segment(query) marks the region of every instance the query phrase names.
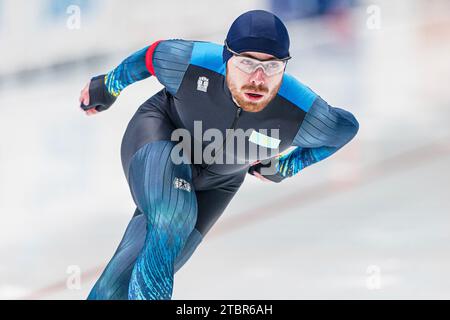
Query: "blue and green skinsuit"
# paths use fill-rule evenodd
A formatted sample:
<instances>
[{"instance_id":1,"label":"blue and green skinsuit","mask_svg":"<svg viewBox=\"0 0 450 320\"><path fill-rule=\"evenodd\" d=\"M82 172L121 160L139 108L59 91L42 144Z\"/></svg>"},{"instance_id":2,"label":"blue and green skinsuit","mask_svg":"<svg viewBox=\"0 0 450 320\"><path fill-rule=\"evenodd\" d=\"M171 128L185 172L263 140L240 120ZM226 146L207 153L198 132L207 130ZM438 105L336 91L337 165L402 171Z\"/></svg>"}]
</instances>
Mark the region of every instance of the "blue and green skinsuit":
<instances>
[{"instance_id":1,"label":"blue and green skinsuit","mask_svg":"<svg viewBox=\"0 0 450 320\"><path fill-rule=\"evenodd\" d=\"M226 83L226 67L222 55L223 46L209 42L178 40L159 41L133 54L104 77L104 84L110 95L117 97L128 85L155 75L164 88L141 105L131 120L123 138L121 153L123 166L137 209L116 252L89 295L89 299L170 299L172 295L174 273L187 261L203 238L225 209L243 182L251 164L257 160L276 159L275 172L265 175L268 179L278 182L293 176L306 167L330 156L350 141L358 131L358 122L350 112L329 105L320 97L289 74L285 73L278 93L264 109L258 112L247 112L236 105ZM174 164L170 158L170 152L177 142L171 140L171 134L175 129L182 128L188 130L194 138L194 121L201 121L203 132L209 129L217 129L224 135L222 158L231 157L233 163L190 163ZM226 136L226 129L241 129L249 134L245 136L245 151L241 152L234 148L226 148L234 137ZM254 131L263 133L264 139L254 139ZM201 140L200 144L203 151L210 142ZM247 152L252 146L256 153ZM277 149L275 155L272 151L276 144ZM261 154L269 155L265 158L260 158Z\"/></svg>"}]
</instances>

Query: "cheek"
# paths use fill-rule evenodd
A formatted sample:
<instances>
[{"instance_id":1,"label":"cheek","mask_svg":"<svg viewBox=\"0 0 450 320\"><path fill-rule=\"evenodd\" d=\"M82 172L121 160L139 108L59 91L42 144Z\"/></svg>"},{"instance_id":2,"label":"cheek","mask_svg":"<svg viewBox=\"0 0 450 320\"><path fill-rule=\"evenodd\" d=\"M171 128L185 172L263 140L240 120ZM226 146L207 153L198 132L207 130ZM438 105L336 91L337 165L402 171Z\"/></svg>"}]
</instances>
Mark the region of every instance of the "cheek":
<instances>
[{"instance_id":1,"label":"cheek","mask_svg":"<svg viewBox=\"0 0 450 320\"><path fill-rule=\"evenodd\" d=\"M227 81L228 81L230 85L234 88L234 90L240 91L243 85L243 81L241 76L240 76L236 70L232 70L232 72L228 73L227 77L228 77Z\"/></svg>"},{"instance_id":2,"label":"cheek","mask_svg":"<svg viewBox=\"0 0 450 320\"><path fill-rule=\"evenodd\" d=\"M269 91L269 94L272 94L276 88L277 87L273 84L275 83L269 83L268 82L267 87Z\"/></svg>"},{"instance_id":3,"label":"cheek","mask_svg":"<svg viewBox=\"0 0 450 320\"><path fill-rule=\"evenodd\" d=\"M282 76L277 76L277 78L272 80L268 85L269 91L272 92L279 89L280 85L281 87Z\"/></svg>"},{"instance_id":4,"label":"cheek","mask_svg":"<svg viewBox=\"0 0 450 320\"><path fill-rule=\"evenodd\" d=\"M250 76L242 71L238 69L234 69L233 75L232 79L236 89L239 91L241 91L242 87L247 85L247 86L251 84L250 80Z\"/></svg>"},{"instance_id":5,"label":"cheek","mask_svg":"<svg viewBox=\"0 0 450 320\"><path fill-rule=\"evenodd\" d=\"M234 82L236 90L240 92L242 91L242 87L247 84L246 83L242 78L236 78Z\"/></svg>"}]
</instances>

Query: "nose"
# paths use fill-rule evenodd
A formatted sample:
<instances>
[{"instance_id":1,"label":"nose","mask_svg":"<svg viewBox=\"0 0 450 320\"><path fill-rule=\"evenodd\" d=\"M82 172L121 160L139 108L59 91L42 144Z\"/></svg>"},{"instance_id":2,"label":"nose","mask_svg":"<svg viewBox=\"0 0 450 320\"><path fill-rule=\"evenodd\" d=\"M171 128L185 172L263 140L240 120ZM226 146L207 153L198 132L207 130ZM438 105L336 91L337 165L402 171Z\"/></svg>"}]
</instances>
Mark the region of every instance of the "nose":
<instances>
[{"instance_id":1,"label":"nose","mask_svg":"<svg viewBox=\"0 0 450 320\"><path fill-rule=\"evenodd\" d=\"M266 77L265 79L265 74L262 68L261 67L259 68L251 74L250 79L249 79L251 83L257 86L259 85L263 85L265 83Z\"/></svg>"}]
</instances>

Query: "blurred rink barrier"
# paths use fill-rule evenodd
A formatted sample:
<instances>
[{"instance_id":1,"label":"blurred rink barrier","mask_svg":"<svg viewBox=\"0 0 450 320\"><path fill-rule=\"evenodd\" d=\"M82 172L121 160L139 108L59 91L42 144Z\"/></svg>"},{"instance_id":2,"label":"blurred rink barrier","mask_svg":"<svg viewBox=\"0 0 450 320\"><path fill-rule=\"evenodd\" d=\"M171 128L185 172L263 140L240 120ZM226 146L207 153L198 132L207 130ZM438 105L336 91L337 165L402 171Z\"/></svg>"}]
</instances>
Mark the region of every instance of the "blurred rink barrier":
<instances>
[{"instance_id":1,"label":"blurred rink barrier","mask_svg":"<svg viewBox=\"0 0 450 320\"><path fill-rule=\"evenodd\" d=\"M334 28L339 29L355 16L366 18L365 10L371 8L376 16L378 7L389 8L384 14L389 13L391 8L396 8L398 14L410 14L414 12L416 19L424 18L423 12L430 12L429 8L435 7L443 13L448 11L447 0L401 0L395 1L379 0L252 0L227 2L218 0L174 1L134 0L133 5L119 0L0 0L0 86L3 80L19 75L26 80L32 80L36 70L51 71L58 68L91 61L97 61L113 55L125 55L158 39L170 38L201 39L223 31L242 12L255 8L271 10L289 24L300 19L304 21L319 17L333 17ZM356 33L368 31L360 28Z\"/></svg>"},{"instance_id":2,"label":"blurred rink barrier","mask_svg":"<svg viewBox=\"0 0 450 320\"><path fill-rule=\"evenodd\" d=\"M96 61L115 55L125 55L154 41L167 38L202 39L224 31L237 16L245 11L258 8L272 11L289 24L296 20L308 21L312 18L329 17L333 18L333 26L336 30L348 28L345 23L355 17L366 18L365 9L372 8L373 14L377 15L376 9L382 7L387 8L399 10L398 14L416 14L413 18L420 19L422 12L434 7L442 8L442 13L449 9L445 0L401 0L395 1L379 0L252 0L227 2L216 0L197 0L193 3L188 1L158 1L134 0L133 5L117 0L0 0L0 86L3 80L19 75L26 80L31 80L38 70L51 71L58 68L91 61ZM368 31L360 28L356 33Z\"/></svg>"},{"instance_id":3,"label":"blurred rink barrier","mask_svg":"<svg viewBox=\"0 0 450 320\"><path fill-rule=\"evenodd\" d=\"M354 0L282 0L284 1L271 0L270 5L271 11L277 14L282 19L286 21L310 17L322 16L329 14L336 14L347 11L350 8L362 1Z\"/></svg>"}]
</instances>

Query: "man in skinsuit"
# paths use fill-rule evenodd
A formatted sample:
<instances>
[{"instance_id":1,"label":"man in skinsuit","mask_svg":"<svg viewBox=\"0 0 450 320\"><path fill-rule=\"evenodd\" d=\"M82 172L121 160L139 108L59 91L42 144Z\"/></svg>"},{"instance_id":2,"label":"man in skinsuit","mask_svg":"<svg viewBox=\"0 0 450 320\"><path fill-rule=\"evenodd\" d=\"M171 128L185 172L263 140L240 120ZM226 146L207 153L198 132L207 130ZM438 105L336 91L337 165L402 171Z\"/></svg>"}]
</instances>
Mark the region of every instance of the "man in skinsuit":
<instances>
[{"instance_id":1,"label":"man in skinsuit","mask_svg":"<svg viewBox=\"0 0 450 320\"><path fill-rule=\"evenodd\" d=\"M172 295L174 274L189 258L207 233L223 212L249 173L264 181L280 182L312 164L327 158L348 143L357 133L359 124L350 112L329 105L320 97L285 71L287 62L290 58L288 31L280 19L267 11L253 10L240 15L232 24L223 45L206 42L175 39L158 41L126 58L120 65L107 74L94 77L81 92L80 100L83 111L90 115L106 110L112 105L122 90L134 82L155 76L164 88L141 105L129 123L122 142L121 153L123 168L137 209L116 252L89 295L89 299L170 299ZM196 131L200 122L202 133L214 129L224 137L212 154L212 161L193 159L195 145L206 152L211 139L199 140ZM194 139L182 145L189 151L182 153L182 162L173 161L173 152L178 145L173 133L181 129L189 132ZM244 152L237 147L227 148L235 137L230 137L229 129L245 132L243 140Z\"/></svg>"}]
</instances>

